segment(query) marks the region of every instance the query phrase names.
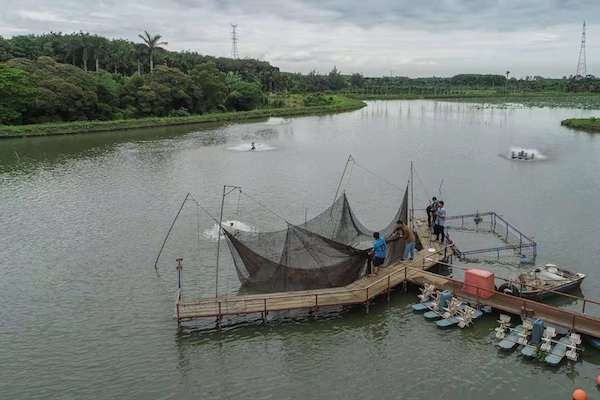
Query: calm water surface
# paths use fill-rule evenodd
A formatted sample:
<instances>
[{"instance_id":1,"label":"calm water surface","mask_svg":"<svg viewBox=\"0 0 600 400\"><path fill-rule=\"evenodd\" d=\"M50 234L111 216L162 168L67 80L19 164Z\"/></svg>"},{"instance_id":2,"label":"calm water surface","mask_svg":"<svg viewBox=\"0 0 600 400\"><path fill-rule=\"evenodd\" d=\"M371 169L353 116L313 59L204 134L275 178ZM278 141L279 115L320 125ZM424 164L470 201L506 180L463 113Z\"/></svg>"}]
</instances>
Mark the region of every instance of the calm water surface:
<instances>
[{"instance_id":1,"label":"calm water surface","mask_svg":"<svg viewBox=\"0 0 600 400\"><path fill-rule=\"evenodd\" d=\"M414 295L394 294L390 307L382 301L366 316L361 308L311 319L291 314L265 325L242 323L220 333L177 328L173 316L175 288L174 258L184 256L184 297L213 296L215 284L215 243L205 236L215 224L195 207L186 206L155 273L153 264L163 236L187 191L213 214L217 213L223 184L243 185L245 191L291 222L300 222L330 204L348 153L380 178L357 166L344 186L363 222L374 228L383 225L393 214L409 175L409 161L416 162L415 206L419 207L440 188L450 214L492 209L506 216L539 242L540 262L554 262L588 274L582 293L600 299L598 208L600 197L600 137L561 128L561 118L592 115L589 111L558 109L483 109L470 104L428 101L371 102L367 108L352 113L202 128L187 127L90 135L1 141L0 146L0 359L0 392L4 398L171 399L293 399L326 398L567 399L576 385L599 397L593 381L600 370L600 353L587 348L582 361L553 370L540 363L523 361L515 354L499 355L493 345L493 316L466 330L441 331L408 310ZM225 217L263 229L282 228L282 220L244 195L227 198ZM548 160L530 163L511 162L505 158L511 146L536 147ZM220 293L235 293L239 286L225 247L219 283ZM253 140L260 145L257 152L242 151Z\"/></svg>"}]
</instances>

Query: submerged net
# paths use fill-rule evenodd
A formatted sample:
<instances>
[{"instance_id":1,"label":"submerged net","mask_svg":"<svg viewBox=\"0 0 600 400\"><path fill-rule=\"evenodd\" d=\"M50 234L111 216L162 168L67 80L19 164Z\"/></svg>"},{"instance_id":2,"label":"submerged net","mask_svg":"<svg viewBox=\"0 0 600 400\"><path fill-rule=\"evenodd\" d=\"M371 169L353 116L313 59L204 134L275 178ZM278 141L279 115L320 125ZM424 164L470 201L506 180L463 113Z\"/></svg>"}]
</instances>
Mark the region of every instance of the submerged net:
<instances>
[{"instance_id":1,"label":"submerged net","mask_svg":"<svg viewBox=\"0 0 600 400\"><path fill-rule=\"evenodd\" d=\"M346 195L342 194L331 206L310 220L298 226L289 224L285 230L267 232L252 232L224 230L238 276L243 285L264 291L281 291L304 290L342 286L346 285L365 275L369 251L373 241L373 232L365 227L357 218L351 208ZM392 236L398 220L408 223L408 194L406 190L401 204L391 223L378 232L387 239ZM405 246L404 239L395 239L388 242L387 264L401 257ZM417 237L417 249L421 250L420 243Z\"/></svg>"}]
</instances>

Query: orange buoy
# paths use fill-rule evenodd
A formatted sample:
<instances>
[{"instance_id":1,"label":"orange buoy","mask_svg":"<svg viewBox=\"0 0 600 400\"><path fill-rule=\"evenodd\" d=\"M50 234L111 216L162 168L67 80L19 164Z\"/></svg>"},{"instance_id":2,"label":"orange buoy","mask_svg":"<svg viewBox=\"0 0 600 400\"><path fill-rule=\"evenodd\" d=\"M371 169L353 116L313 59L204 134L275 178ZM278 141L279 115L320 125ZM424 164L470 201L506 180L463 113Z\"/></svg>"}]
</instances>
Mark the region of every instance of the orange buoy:
<instances>
[{"instance_id":1,"label":"orange buoy","mask_svg":"<svg viewBox=\"0 0 600 400\"><path fill-rule=\"evenodd\" d=\"M596 379L597 386L598 384L600 387L600 375L598 375Z\"/></svg>"},{"instance_id":2,"label":"orange buoy","mask_svg":"<svg viewBox=\"0 0 600 400\"><path fill-rule=\"evenodd\" d=\"M572 400L588 400L588 397L586 392L582 389L578 389L580 388L576 389L575 389L572 395Z\"/></svg>"}]
</instances>

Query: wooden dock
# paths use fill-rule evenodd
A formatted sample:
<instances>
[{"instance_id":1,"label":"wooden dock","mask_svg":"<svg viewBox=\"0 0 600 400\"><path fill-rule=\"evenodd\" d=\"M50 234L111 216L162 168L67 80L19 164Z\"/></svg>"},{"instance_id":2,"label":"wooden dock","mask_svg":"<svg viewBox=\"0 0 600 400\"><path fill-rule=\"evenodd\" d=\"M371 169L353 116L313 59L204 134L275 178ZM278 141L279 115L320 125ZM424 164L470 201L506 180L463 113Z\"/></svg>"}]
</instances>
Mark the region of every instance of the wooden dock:
<instances>
[{"instance_id":1,"label":"wooden dock","mask_svg":"<svg viewBox=\"0 0 600 400\"><path fill-rule=\"evenodd\" d=\"M423 222L419 221L416 229L425 248L416 254L415 260L404 262L399 261L380 269L377 275L365 277L343 287L324 289L245 295L222 296L194 301L183 301L180 290L177 295L176 308L176 316L178 321L206 318L217 318L217 324L223 316L250 314L261 314L264 319L269 312L299 309L316 309L320 307L339 306L359 304L365 304L368 310L368 302L383 294L389 295L390 291L397 286L419 278L419 271L430 269L452 251L440 243L431 241L431 234Z\"/></svg>"},{"instance_id":2,"label":"wooden dock","mask_svg":"<svg viewBox=\"0 0 600 400\"><path fill-rule=\"evenodd\" d=\"M454 295L480 305L486 305L510 314L539 318L556 325L581 333L600 338L600 316L586 314L586 304L600 305L600 302L584 299L582 312L557 307L526 299L496 292L487 298L465 292L464 282L427 271L451 254L451 248L431 240L431 235L426 226L421 220L416 229L425 248L416 254L415 260L405 262L397 261L380 270L376 276L367 276L343 287L313 290L244 295L229 295L185 302L179 289L177 293L176 306L176 317L178 322L200 319L215 319L219 328L223 317L252 314L259 315L264 319L272 312L303 309L316 311L321 307L344 306L363 304L368 312L370 302L376 297L385 295L389 298L391 290L400 285L404 287L409 283L420 285L428 283L439 289L446 289L452 291ZM480 287L474 290L479 293Z\"/></svg>"}]
</instances>

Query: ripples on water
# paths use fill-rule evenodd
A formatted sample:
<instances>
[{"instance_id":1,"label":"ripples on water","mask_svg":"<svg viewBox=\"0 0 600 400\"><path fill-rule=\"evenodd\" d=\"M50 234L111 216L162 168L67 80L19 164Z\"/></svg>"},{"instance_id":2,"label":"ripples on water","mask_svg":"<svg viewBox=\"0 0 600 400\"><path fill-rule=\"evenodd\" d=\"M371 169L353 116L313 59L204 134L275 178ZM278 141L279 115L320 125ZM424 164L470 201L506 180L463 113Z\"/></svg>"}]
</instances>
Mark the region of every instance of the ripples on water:
<instances>
[{"instance_id":1,"label":"ripples on water","mask_svg":"<svg viewBox=\"0 0 600 400\"><path fill-rule=\"evenodd\" d=\"M265 326L259 321L241 319L221 333L213 331L212 322L178 330L174 320L175 258L184 256L184 298L214 295L215 243L202 234L214 228L214 221L191 206L185 206L155 271L153 262L164 235L186 193L191 192L214 216L218 214L222 184L238 184L294 223L303 222L330 204L348 153L401 188L407 183L409 160L415 161L419 179L415 192L416 207L438 192L443 177L442 193L450 214L495 208L540 242L540 262L555 262L588 274L582 293L600 298L600 280L596 266L600 257L594 204L600 199L600 137L571 132L558 124L564 117L592 115L581 110L473 109L472 105L429 101L371 102L368 108L350 113L195 129L189 127L6 141L0 145L0 213L4 246L0 246L0 349L0 387L5 398L185 398L222 399L391 398L506 399L567 398L576 385L593 392L600 359L598 351L586 350L583 361L553 370L540 363L523 361L515 354L499 356L493 345L494 317L487 317L468 330L441 331L408 309L415 296L394 293L390 306L381 298L366 315L363 308L328 312L316 318L302 313L276 315ZM386 222L400 200L403 192L356 168L345 188L361 219L374 228ZM261 231L284 228L285 222L248 199L231 196L225 201L225 220L240 221ZM516 143L552 154L552 162L523 165L496 158ZM236 293L240 286L227 251L223 249L219 293ZM228 148L253 142L278 149L254 154Z\"/></svg>"}]
</instances>

